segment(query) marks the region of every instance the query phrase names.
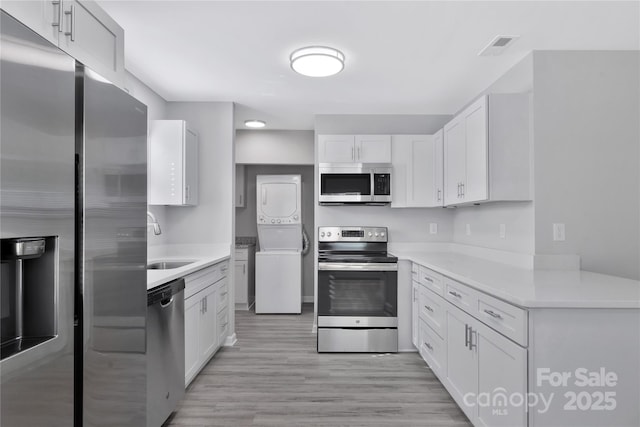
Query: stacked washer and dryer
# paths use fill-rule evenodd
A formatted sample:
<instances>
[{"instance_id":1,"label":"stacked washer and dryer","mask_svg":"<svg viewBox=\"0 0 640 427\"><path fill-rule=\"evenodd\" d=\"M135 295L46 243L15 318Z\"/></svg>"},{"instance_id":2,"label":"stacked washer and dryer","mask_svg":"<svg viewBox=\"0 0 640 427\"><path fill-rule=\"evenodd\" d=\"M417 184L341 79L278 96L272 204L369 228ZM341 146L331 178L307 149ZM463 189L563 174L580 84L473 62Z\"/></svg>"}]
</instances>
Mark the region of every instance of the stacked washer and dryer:
<instances>
[{"instance_id":1,"label":"stacked washer and dryer","mask_svg":"<svg viewBox=\"0 0 640 427\"><path fill-rule=\"evenodd\" d=\"M256 179L257 207L257 225L259 241L259 250L256 254L256 297L255 310L256 314L279 313L289 313L300 314L302 310L302 259L303 239L301 197L301 175L258 175Z\"/></svg>"}]
</instances>

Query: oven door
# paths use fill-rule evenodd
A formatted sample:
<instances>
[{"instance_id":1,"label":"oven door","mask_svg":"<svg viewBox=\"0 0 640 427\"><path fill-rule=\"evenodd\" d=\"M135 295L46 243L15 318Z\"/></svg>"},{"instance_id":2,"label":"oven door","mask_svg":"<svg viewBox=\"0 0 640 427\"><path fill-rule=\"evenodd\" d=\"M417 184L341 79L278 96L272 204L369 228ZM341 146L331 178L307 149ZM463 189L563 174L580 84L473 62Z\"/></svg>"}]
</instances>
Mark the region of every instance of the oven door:
<instances>
[{"instance_id":1,"label":"oven door","mask_svg":"<svg viewBox=\"0 0 640 427\"><path fill-rule=\"evenodd\" d=\"M342 263L320 262L319 266L318 281L318 327L397 327L397 263Z\"/></svg>"}]
</instances>

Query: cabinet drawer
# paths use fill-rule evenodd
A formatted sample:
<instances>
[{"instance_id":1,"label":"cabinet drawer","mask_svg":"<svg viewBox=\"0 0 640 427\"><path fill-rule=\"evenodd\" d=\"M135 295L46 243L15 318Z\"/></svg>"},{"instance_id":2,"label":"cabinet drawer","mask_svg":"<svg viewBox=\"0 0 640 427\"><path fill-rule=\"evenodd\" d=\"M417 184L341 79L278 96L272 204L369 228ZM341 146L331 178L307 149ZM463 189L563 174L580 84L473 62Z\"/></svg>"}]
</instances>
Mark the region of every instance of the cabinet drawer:
<instances>
[{"instance_id":1,"label":"cabinet drawer","mask_svg":"<svg viewBox=\"0 0 640 427\"><path fill-rule=\"evenodd\" d=\"M525 347L528 345L528 311L484 294L479 294L478 297L477 307L478 311L477 316L482 322L521 345Z\"/></svg>"},{"instance_id":2,"label":"cabinet drawer","mask_svg":"<svg viewBox=\"0 0 640 427\"><path fill-rule=\"evenodd\" d=\"M478 296L476 291L464 285L447 278L444 279L444 298L471 315L477 315L477 309Z\"/></svg>"},{"instance_id":3,"label":"cabinet drawer","mask_svg":"<svg viewBox=\"0 0 640 427\"><path fill-rule=\"evenodd\" d=\"M224 345L224 341L228 335L229 327L229 313L228 308L218 313L217 323L218 325L218 332L219 344L220 346Z\"/></svg>"},{"instance_id":4,"label":"cabinet drawer","mask_svg":"<svg viewBox=\"0 0 640 427\"><path fill-rule=\"evenodd\" d=\"M443 282L443 276L427 268L420 266L420 272L419 270L420 278L420 282L425 286L430 289L438 295L443 296L444 291Z\"/></svg>"},{"instance_id":5,"label":"cabinet drawer","mask_svg":"<svg viewBox=\"0 0 640 427\"><path fill-rule=\"evenodd\" d=\"M441 337L445 337L444 323L445 325L444 302L440 296L436 295L428 289L421 285L419 289L420 319L424 321Z\"/></svg>"},{"instance_id":6,"label":"cabinet drawer","mask_svg":"<svg viewBox=\"0 0 640 427\"><path fill-rule=\"evenodd\" d=\"M443 339L430 328L427 323L420 319L420 346L419 350L422 357L436 375L440 378L446 371L446 347Z\"/></svg>"},{"instance_id":7,"label":"cabinet drawer","mask_svg":"<svg viewBox=\"0 0 640 427\"><path fill-rule=\"evenodd\" d=\"M225 277L228 276L229 265L229 261L225 261L218 264L216 265L219 266L221 277Z\"/></svg>"},{"instance_id":8,"label":"cabinet drawer","mask_svg":"<svg viewBox=\"0 0 640 427\"><path fill-rule=\"evenodd\" d=\"M199 292L206 287L211 285L222 278L222 275L220 269L220 263L212 266L206 267L185 277L185 299Z\"/></svg>"},{"instance_id":9,"label":"cabinet drawer","mask_svg":"<svg viewBox=\"0 0 640 427\"><path fill-rule=\"evenodd\" d=\"M228 285L228 281L226 278L219 283L218 294L218 298L217 311L220 312L224 309L228 307L229 293Z\"/></svg>"},{"instance_id":10,"label":"cabinet drawer","mask_svg":"<svg viewBox=\"0 0 640 427\"><path fill-rule=\"evenodd\" d=\"M240 249L236 249L235 252L235 260L237 261L241 261L248 260L248 255L249 251L248 248L244 248Z\"/></svg>"}]
</instances>

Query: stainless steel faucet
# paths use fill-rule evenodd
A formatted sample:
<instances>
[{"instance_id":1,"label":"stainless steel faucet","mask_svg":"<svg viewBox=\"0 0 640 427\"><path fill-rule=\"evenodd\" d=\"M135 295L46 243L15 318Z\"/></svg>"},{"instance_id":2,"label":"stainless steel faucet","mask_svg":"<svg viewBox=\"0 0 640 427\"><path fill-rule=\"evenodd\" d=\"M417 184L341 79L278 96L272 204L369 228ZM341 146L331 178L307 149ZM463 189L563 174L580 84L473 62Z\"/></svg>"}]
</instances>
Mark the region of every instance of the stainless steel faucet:
<instances>
[{"instance_id":1,"label":"stainless steel faucet","mask_svg":"<svg viewBox=\"0 0 640 427\"><path fill-rule=\"evenodd\" d=\"M153 230L155 235L160 235L162 232L159 224L154 214L149 211L147 211L147 217L151 219L151 222L148 222L147 225L151 225L153 226Z\"/></svg>"}]
</instances>

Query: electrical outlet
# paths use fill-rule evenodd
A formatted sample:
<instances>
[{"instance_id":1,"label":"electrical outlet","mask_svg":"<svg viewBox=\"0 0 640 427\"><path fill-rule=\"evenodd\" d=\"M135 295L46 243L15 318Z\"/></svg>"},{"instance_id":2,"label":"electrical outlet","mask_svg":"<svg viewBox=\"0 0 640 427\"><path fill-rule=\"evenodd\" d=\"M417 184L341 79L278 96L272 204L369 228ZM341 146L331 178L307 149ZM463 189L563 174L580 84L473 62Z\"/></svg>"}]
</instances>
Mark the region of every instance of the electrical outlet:
<instances>
[{"instance_id":1,"label":"electrical outlet","mask_svg":"<svg viewBox=\"0 0 640 427\"><path fill-rule=\"evenodd\" d=\"M506 225L504 224L500 224L499 227L499 236L501 239L505 239L506 237Z\"/></svg>"},{"instance_id":2,"label":"electrical outlet","mask_svg":"<svg viewBox=\"0 0 640 427\"><path fill-rule=\"evenodd\" d=\"M554 223L553 226L553 240L556 241L565 241L565 224L563 223Z\"/></svg>"},{"instance_id":3,"label":"electrical outlet","mask_svg":"<svg viewBox=\"0 0 640 427\"><path fill-rule=\"evenodd\" d=\"M469 236L471 235L471 228L470 224L467 223L466 226L466 235Z\"/></svg>"},{"instance_id":4,"label":"electrical outlet","mask_svg":"<svg viewBox=\"0 0 640 427\"><path fill-rule=\"evenodd\" d=\"M430 234L437 234L438 232L438 227L437 223L430 223L429 226L429 230Z\"/></svg>"}]
</instances>

